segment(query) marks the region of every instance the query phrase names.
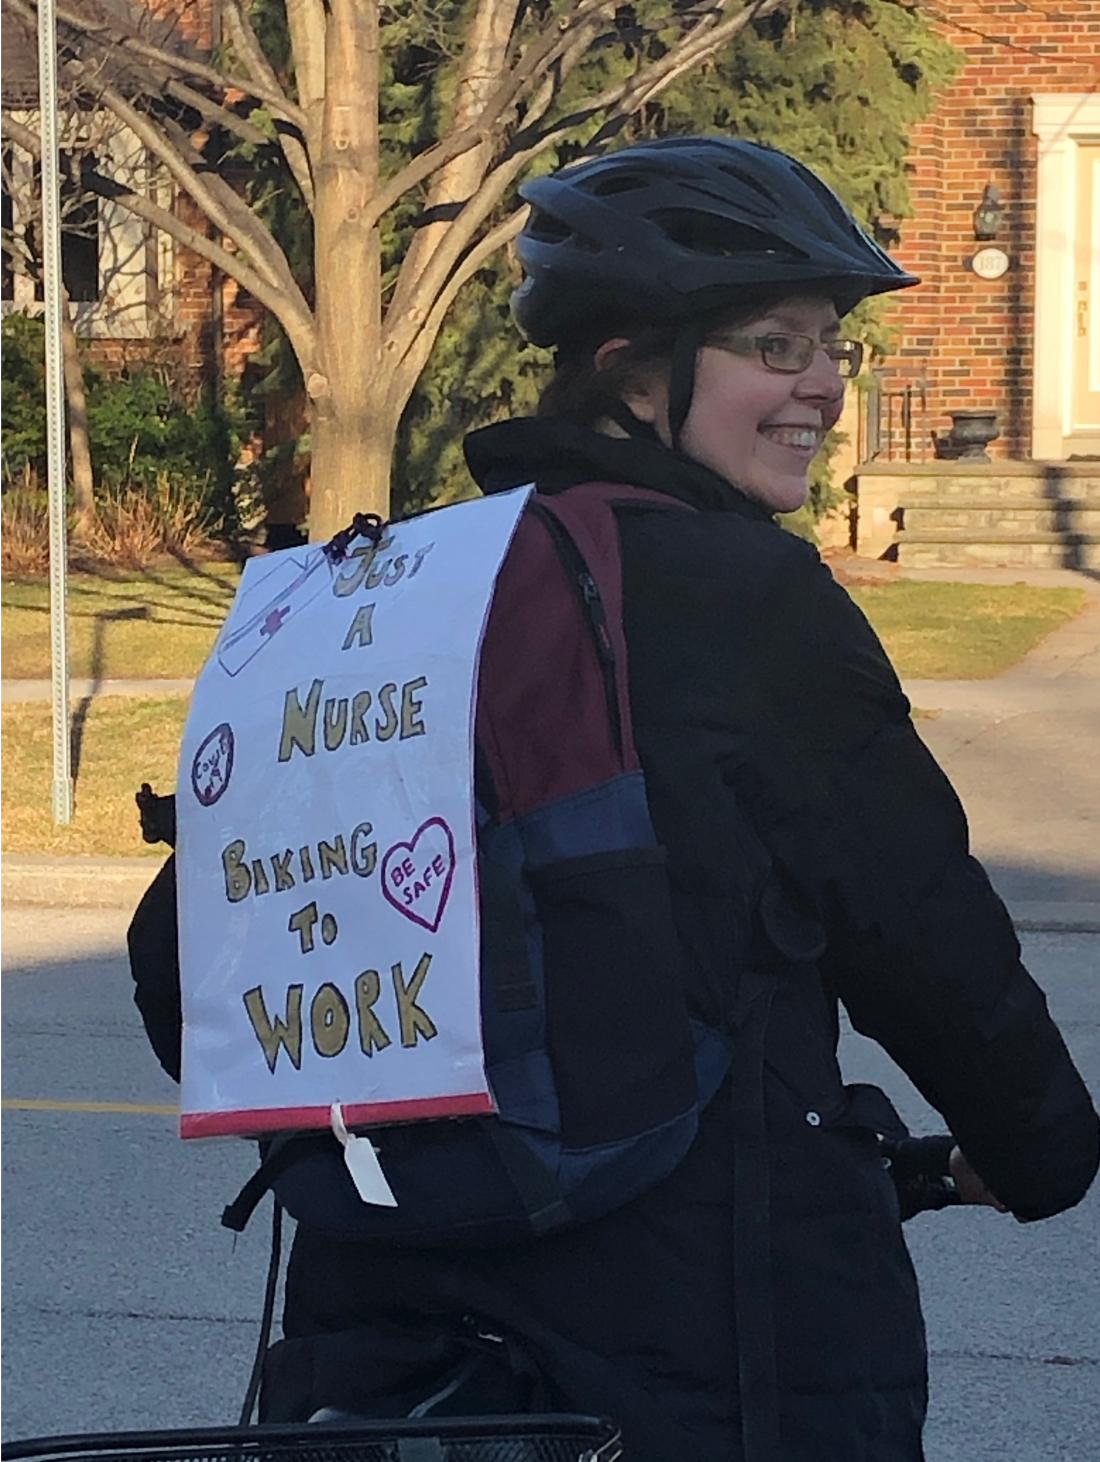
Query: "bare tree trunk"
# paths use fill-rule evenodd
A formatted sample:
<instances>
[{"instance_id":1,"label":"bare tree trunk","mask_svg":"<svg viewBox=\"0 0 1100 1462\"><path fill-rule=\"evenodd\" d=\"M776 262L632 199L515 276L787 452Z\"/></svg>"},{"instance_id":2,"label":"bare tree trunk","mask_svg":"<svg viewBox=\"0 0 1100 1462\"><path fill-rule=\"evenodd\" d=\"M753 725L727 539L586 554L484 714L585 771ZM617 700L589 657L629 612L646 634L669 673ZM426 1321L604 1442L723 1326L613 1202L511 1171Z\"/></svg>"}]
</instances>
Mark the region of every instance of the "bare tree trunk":
<instances>
[{"instance_id":1,"label":"bare tree trunk","mask_svg":"<svg viewBox=\"0 0 1100 1462\"><path fill-rule=\"evenodd\" d=\"M365 226L365 214L378 185L378 124L376 99L379 85L379 21L377 0L330 0L326 19L325 80L320 161L315 173L315 207L317 370L307 376L305 385L311 401L311 494L309 530L312 541L325 540L347 524L356 510L387 513L389 472L379 481L374 460L381 434L393 445L381 388L381 253L379 229Z\"/></svg>"},{"instance_id":2,"label":"bare tree trunk","mask_svg":"<svg viewBox=\"0 0 1100 1462\"><path fill-rule=\"evenodd\" d=\"M307 526L310 542L324 542L349 525L355 512L374 512L385 518L389 517L391 475L397 425L388 412L358 412L349 425L341 422L334 431L328 422L323 432L321 452L314 446L310 456L309 514ZM320 502L316 489L318 470L325 474L331 491ZM342 483L342 495L338 502L331 490L333 480ZM318 439L315 428L311 440Z\"/></svg>"},{"instance_id":3,"label":"bare tree trunk","mask_svg":"<svg viewBox=\"0 0 1100 1462\"><path fill-rule=\"evenodd\" d=\"M87 538L97 523L87 422L87 413L82 369L71 317L71 307L67 292L63 291L62 308L62 347L64 378L68 411L68 432L72 468L74 513L73 532L75 538Z\"/></svg>"}]
</instances>

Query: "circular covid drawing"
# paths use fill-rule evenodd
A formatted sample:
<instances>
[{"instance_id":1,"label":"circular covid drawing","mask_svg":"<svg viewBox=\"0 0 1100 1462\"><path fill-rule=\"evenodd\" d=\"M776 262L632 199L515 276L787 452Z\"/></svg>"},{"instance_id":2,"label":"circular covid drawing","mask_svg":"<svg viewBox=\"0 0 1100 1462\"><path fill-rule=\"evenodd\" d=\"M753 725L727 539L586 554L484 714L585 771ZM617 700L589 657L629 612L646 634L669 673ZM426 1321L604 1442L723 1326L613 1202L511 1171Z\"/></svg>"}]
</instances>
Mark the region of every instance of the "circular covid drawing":
<instances>
[{"instance_id":1,"label":"circular covid drawing","mask_svg":"<svg viewBox=\"0 0 1100 1462\"><path fill-rule=\"evenodd\" d=\"M191 772L192 787L198 802L206 808L215 804L226 790L231 776L234 758L234 735L230 725L223 722L212 730L201 744L193 760Z\"/></svg>"}]
</instances>

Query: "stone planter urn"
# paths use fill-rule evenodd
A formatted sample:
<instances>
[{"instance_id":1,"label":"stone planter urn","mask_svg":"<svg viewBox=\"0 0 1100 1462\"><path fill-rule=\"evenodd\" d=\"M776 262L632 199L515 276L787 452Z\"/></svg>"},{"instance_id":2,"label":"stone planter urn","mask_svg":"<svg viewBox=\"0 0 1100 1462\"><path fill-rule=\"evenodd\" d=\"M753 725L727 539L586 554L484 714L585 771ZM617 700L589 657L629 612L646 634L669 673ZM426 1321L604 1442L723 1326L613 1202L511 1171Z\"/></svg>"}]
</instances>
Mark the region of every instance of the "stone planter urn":
<instances>
[{"instance_id":1,"label":"stone planter urn","mask_svg":"<svg viewBox=\"0 0 1100 1462\"><path fill-rule=\"evenodd\" d=\"M939 459L990 462L990 458L986 449L989 443L1000 436L997 415L993 410L976 409L949 412L953 423L950 433L934 436L935 454Z\"/></svg>"}]
</instances>

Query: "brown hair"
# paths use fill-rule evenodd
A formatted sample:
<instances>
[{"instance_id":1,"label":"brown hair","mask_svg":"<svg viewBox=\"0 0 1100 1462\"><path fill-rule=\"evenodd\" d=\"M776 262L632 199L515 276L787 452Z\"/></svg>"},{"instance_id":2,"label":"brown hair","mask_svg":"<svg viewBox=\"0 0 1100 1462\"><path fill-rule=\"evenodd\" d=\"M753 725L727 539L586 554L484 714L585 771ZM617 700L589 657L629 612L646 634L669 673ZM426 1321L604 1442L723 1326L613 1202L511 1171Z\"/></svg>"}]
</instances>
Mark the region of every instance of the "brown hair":
<instances>
[{"instance_id":1,"label":"brown hair","mask_svg":"<svg viewBox=\"0 0 1100 1462\"><path fill-rule=\"evenodd\" d=\"M668 369L678 326L624 327L620 330L610 329L567 351L559 350L554 374L541 393L536 414L560 416L583 426L593 426L623 400L629 390L647 377ZM620 335L629 342L611 355L603 368L597 368L594 356L604 342Z\"/></svg>"},{"instance_id":2,"label":"brown hair","mask_svg":"<svg viewBox=\"0 0 1100 1462\"><path fill-rule=\"evenodd\" d=\"M668 373L677 333L686 321L667 325L643 325L624 323L618 327L608 326L579 343L558 350L554 374L540 395L535 414L560 416L582 426L592 426L614 412L631 388L656 375ZM777 302L801 291L789 284L745 291L737 301L703 315L706 333L743 326L766 314ZM601 370L595 365L595 355L602 343L620 336L629 342L613 354Z\"/></svg>"}]
</instances>

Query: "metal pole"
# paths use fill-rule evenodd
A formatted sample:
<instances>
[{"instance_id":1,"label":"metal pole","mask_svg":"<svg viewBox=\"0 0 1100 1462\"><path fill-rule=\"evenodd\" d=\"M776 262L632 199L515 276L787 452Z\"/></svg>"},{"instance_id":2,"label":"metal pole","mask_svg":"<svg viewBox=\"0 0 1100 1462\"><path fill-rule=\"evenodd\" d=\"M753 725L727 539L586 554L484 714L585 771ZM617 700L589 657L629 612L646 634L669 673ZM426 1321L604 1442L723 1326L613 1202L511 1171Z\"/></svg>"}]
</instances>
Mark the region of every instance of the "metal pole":
<instances>
[{"instance_id":1,"label":"metal pole","mask_svg":"<svg viewBox=\"0 0 1100 1462\"><path fill-rule=\"evenodd\" d=\"M67 824L73 820L73 795L69 714L69 684L67 634L67 571L64 378L62 348L62 293L60 228L59 149L57 105L55 0L38 0L39 98L41 124L42 250L45 328L45 375L47 418L47 468L50 539L50 611L52 668L53 756L52 806L54 823Z\"/></svg>"}]
</instances>

